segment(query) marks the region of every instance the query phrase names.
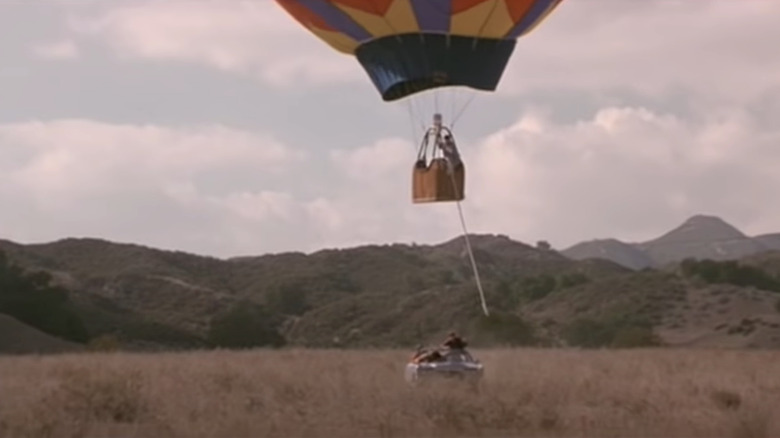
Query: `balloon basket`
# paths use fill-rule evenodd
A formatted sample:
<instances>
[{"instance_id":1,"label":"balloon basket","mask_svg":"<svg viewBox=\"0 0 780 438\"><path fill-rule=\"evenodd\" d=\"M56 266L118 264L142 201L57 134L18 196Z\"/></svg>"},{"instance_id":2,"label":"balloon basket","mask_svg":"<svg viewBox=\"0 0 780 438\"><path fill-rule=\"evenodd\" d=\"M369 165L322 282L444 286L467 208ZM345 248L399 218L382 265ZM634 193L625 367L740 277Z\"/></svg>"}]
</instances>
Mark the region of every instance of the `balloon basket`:
<instances>
[{"instance_id":1,"label":"balloon basket","mask_svg":"<svg viewBox=\"0 0 780 438\"><path fill-rule=\"evenodd\" d=\"M448 161L444 158L434 158L427 167L424 160L418 160L415 164L413 171L412 191L413 203L451 202L464 200L465 196L464 190L465 184L465 166L461 163L455 168L453 174L450 174L449 165Z\"/></svg>"}]
</instances>

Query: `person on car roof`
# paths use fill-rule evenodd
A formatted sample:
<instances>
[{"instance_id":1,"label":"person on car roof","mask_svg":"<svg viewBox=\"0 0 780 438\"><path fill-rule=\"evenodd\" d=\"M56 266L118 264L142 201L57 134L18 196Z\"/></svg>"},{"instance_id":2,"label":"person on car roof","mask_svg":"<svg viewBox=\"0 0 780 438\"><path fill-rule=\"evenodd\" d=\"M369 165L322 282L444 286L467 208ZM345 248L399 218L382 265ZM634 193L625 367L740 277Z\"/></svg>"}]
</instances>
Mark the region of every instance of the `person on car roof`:
<instances>
[{"instance_id":1,"label":"person on car roof","mask_svg":"<svg viewBox=\"0 0 780 438\"><path fill-rule=\"evenodd\" d=\"M467 346L467 342L453 331L449 333L448 337L444 340L443 346L452 349L463 349Z\"/></svg>"}]
</instances>

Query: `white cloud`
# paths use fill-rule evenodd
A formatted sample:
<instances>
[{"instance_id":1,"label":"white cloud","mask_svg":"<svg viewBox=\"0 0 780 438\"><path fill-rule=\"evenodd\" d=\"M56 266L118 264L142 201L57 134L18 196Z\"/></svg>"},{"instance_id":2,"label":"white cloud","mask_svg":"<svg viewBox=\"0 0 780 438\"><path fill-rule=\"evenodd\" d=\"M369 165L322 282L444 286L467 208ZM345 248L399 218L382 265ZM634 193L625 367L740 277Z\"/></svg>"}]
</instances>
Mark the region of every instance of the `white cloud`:
<instances>
[{"instance_id":1,"label":"white cloud","mask_svg":"<svg viewBox=\"0 0 780 438\"><path fill-rule=\"evenodd\" d=\"M650 94L687 90L701 93L708 98L750 99L767 90L780 86L780 62L775 41L780 40L780 2L719 0L679 1L648 0L636 1L566 2L532 33L521 39L501 87L504 92L528 91L542 87L596 90L606 93L620 88Z\"/></svg>"},{"instance_id":2,"label":"white cloud","mask_svg":"<svg viewBox=\"0 0 780 438\"><path fill-rule=\"evenodd\" d=\"M411 201L411 170L416 151L405 141L386 139L356 149L333 152L327 160L313 161L263 135L220 127L174 128L106 124L82 120L68 120L0 126L0 202L15 208L2 210L0 221L6 237L14 239L51 239L75 235L87 235L220 255L251 254L397 241L437 242L461 234L454 203L414 205ZM604 108L587 119L568 124L555 123L543 113L526 113L515 124L476 143L459 145L467 167L465 212L470 231L506 234L529 243L544 238L560 248L588 238L612 236L629 240L650 238L695 213L716 213L749 232L773 231L780 218L776 195L780 177L776 170L780 157L780 129L766 130L745 111L714 111L693 122L641 108ZM309 197L292 184L303 175L318 194Z\"/></svg>"},{"instance_id":3,"label":"white cloud","mask_svg":"<svg viewBox=\"0 0 780 438\"><path fill-rule=\"evenodd\" d=\"M467 166L466 217L472 231L507 234L526 241L548 239L558 247L594 237L649 238L695 213L718 214L749 232L776 231L780 218L776 200L780 134L776 121L780 115L780 60L774 47L779 39L780 2L717 0L686 1L565 2L553 16L520 44L500 89L504 95L539 90L577 90L606 102L625 102L623 92L648 93L650 102L666 91L694 92L685 111L604 104L602 109L575 123L562 123L548 111L529 111L509 127L470 144L462 139L460 146ZM394 241L428 242L451 238L461 230L453 204L417 205L411 204L411 170L418 145L397 138L379 139L358 148L339 140L345 149L317 153L318 162L274 139L297 137L281 131L272 136L220 126L168 127L157 125L118 125L78 119L0 125L0 204L14 207L0 209L0 226L6 238L44 240L73 235L98 236L223 255ZM258 76L271 83L303 88L303 84L368 80L354 59L336 53L285 14L274 2L211 1L169 2L138 0L103 2L88 0L69 8L73 34L37 48L40 56L82 56L93 42L105 44L125 62L140 60L172 61L206 65L231 73ZM305 110L326 115L330 105L317 92ZM365 126L357 123L355 137L364 138ZM169 120L182 120L181 114L161 114ZM68 66L79 73L81 59ZM362 114L340 114L343 121ZM79 49L70 37L87 43ZM140 62L133 74L145 71Z\"/></svg>"},{"instance_id":4,"label":"white cloud","mask_svg":"<svg viewBox=\"0 0 780 438\"><path fill-rule=\"evenodd\" d=\"M27 157L7 175L11 181L33 189L42 196L59 195L78 196L102 193L122 187L157 186L163 182L187 180L202 172L219 170L229 172L248 167L272 172L300 157L300 152L292 151L270 138L219 126L175 129L154 126L112 125L86 120L60 120L52 122L31 122L12 125L0 126L0 142L4 143L4 154Z\"/></svg>"},{"instance_id":5,"label":"white cloud","mask_svg":"<svg viewBox=\"0 0 780 438\"><path fill-rule=\"evenodd\" d=\"M599 237L617 237L625 239L647 239L691 215L703 212L715 212L750 232L768 231L759 227L780 223L780 206L774 201L780 177L776 170L780 157L780 129L765 131L746 112L738 111L715 113L696 123L638 108L604 108L590 119L567 125L557 125L534 114L526 114L513 126L493 135L465 154L471 165L469 209L480 229L497 230L527 240L544 238L564 247L583 239ZM527 127L545 126L542 130Z\"/></svg>"},{"instance_id":6,"label":"white cloud","mask_svg":"<svg viewBox=\"0 0 780 438\"><path fill-rule=\"evenodd\" d=\"M780 3L772 1L739 2L730 0L673 1L648 0L644 1L566 2L533 32L521 39L500 87L502 93L523 92L540 88L610 92L620 88L651 94L685 89L707 94L711 98L744 99L780 85L780 58L776 54L775 41L780 40L780 28L776 25L780 12ZM231 72L257 74L277 85L323 84L346 81L369 81L355 59L340 54L328 47L291 18L273 1L253 2L241 0L172 2L138 0L107 6L105 11L89 16L82 12L71 23L82 34L92 35L115 49L121 56L198 62Z\"/></svg>"},{"instance_id":7,"label":"white cloud","mask_svg":"<svg viewBox=\"0 0 780 438\"><path fill-rule=\"evenodd\" d=\"M59 41L39 44L33 46L33 51L37 56L48 59L73 59L79 57L79 48L73 40L67 39Z\"/></svg>"},{"instance_id":8,"label":"white cloud","mask_svg":"<svg viewBox=\"0 0 780 438\"><path fill-rule=\"evenodd\" d=\"M395 139L382 139L369 146L351 150L336 149L330 153L330 157L340 170L356 180L365 182L396 173L402 168L408 168L411 173L411 165L416 155L417 146L410 144L407 140Z\"/></svg>"},{"instance_id":9,"label":"white cloud","mask_svg":"<svg viewBox=\"0 0 780 438\"><path fill-rule=\"evenodd\" d=\"M0 125L0 203L15 207L0 211L0 223L5 237L25 241L84 235L227 256L289 250L313 250L326 246L341 246L371 241L409 239L425 234L415 225L423 222L410 205L409 177L415 150L401 140L383 140L362 149L334 152L327 161L317 161L264 135L220 126L168 127L149 125L122 125L75 119ZM317 186L319 194L309 197L299 190ZM432 234L443 239L452 236L445 229ZM434 220L422 229L438 228ZM303 177L304 185L295 186Z\"/></svg>"},{"instance_id":10,"label":"white cloud","mask_svg":"<svg viewBox=\"0 0 780 438\"><path fill-rule=\"evenodd\" d=\"M318 40L290 17L273 1L253 1L227 0L216 2L199 1L179 2L139 1L120 3L89 15L80 10L70 21L71 29L83 36L93 36L113 48L120 57L184 61L204 64L228 72L259 76L275 85L292 85L301 83L327 83L353 80L363 74L354 59L340 54Z\"/></svg>"},{"instance_id":11,"label":"white cloud","mask_svg":"<svg viewBox=\"0 0 780 438\"><path fill-rule=\"evenodd\" d=\"M228 208L231 212L249 220L260 221L271 219L278 219L289 220L294 217L295 201L292 196L288 193L268 191L263 191L258 193L248 192L240 192L231 194L224 199L215 201L220 204Z\"/></svg>"},{"instance_id":12,"label":"white cloud","mask_svg":"<svg viewBox=\"0 0 780 438\"><path fill-rule=\"evenodd\" d=\"M5 236L45 236L51 238L76 234L126 236L134 240L148 240L152 235L164 241L188 238L180 233L215 233L205 221L195 229L180 228L181 216L196 222L203 220L213 221L228 213L256 221L272 218L288 219L289 194L279 193L272 188L304 159L305 155L281 144L268 136L219 126L184 128L131 125L114 125L88 120L58 120L49 122L30 122L0 126L0 175L3 205L14 205L0 216Z\"/></svg>"},{"instance_id":13,"label":"white cloud","mask_svg":"<svg viewBox=\"0 0 780 438\"><path fill-rule=\"evenodd\" d=\"M710 111L693 121L639 107L606 107L586 119L567 124L555 123L545 112L529 112L518 119L516 123L476 143L460 146L467 167L465 213L470 232L506 234L529 243L544 238L560 248L587 239L605 236L637 241L654 237L697 213L719 214L750 234L780 230L780 206L775 202L780 176L776 171L780 156L780 128L765 129L749 113L738 109ZM437 242L462 232L454 204L413 205L410 198L411 166L415 156L408 143L387 140L353 150L332 153L334 164L353 184L334 192L327 204L338 218L329 229L329 244L399 241Z\"/></svg>"}]
</instances>

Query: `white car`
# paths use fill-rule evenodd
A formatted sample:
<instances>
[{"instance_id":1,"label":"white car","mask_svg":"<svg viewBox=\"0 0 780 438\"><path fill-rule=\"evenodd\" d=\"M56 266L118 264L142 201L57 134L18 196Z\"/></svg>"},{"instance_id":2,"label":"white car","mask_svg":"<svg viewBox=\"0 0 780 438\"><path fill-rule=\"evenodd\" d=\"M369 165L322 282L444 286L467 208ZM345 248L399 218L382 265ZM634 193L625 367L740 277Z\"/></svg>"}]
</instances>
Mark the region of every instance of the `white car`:
<instances>
[{"instance_id":1,"label":"white car","mask_svg":"<svg viewBox=\"0 0 780 438\"><path fill-rule=\"evenodd\" d=\"M473 384L477 384L483 376L484 372L484 368L482 364L464 349L450 349L448 350L439 350L440 358L430 361L411 361L406 365L405 374L405 378L408 383L415 385L421 383L444 378L451 378Z\"/></svg>"}]
</instances>

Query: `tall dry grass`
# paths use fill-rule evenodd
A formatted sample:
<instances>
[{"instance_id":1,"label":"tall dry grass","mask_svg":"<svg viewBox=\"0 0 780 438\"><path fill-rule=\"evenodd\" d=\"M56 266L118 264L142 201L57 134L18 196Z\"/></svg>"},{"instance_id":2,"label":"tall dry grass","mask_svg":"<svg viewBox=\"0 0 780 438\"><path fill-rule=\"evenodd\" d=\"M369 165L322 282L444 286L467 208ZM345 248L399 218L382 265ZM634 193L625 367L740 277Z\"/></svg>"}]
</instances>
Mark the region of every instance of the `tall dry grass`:
<instances>
[{"instance_id":1,"label":"tall dry grass","mask_svg":"<svg viewBox=\"0 0 780 438\"><path fill-rule=\"evenodd\" d=\"M780 437L780 353L752 351L572 351L527 349L474 351L486 365L485 382L477 394L457 387L408 388L403 381L403 370L409 351L337 351L205 352L178 354L93 354L41 357L8 357L0 359L0 437L242 437L308 437L531 436L558 437Z\"/></svg>"}]
</instances>

